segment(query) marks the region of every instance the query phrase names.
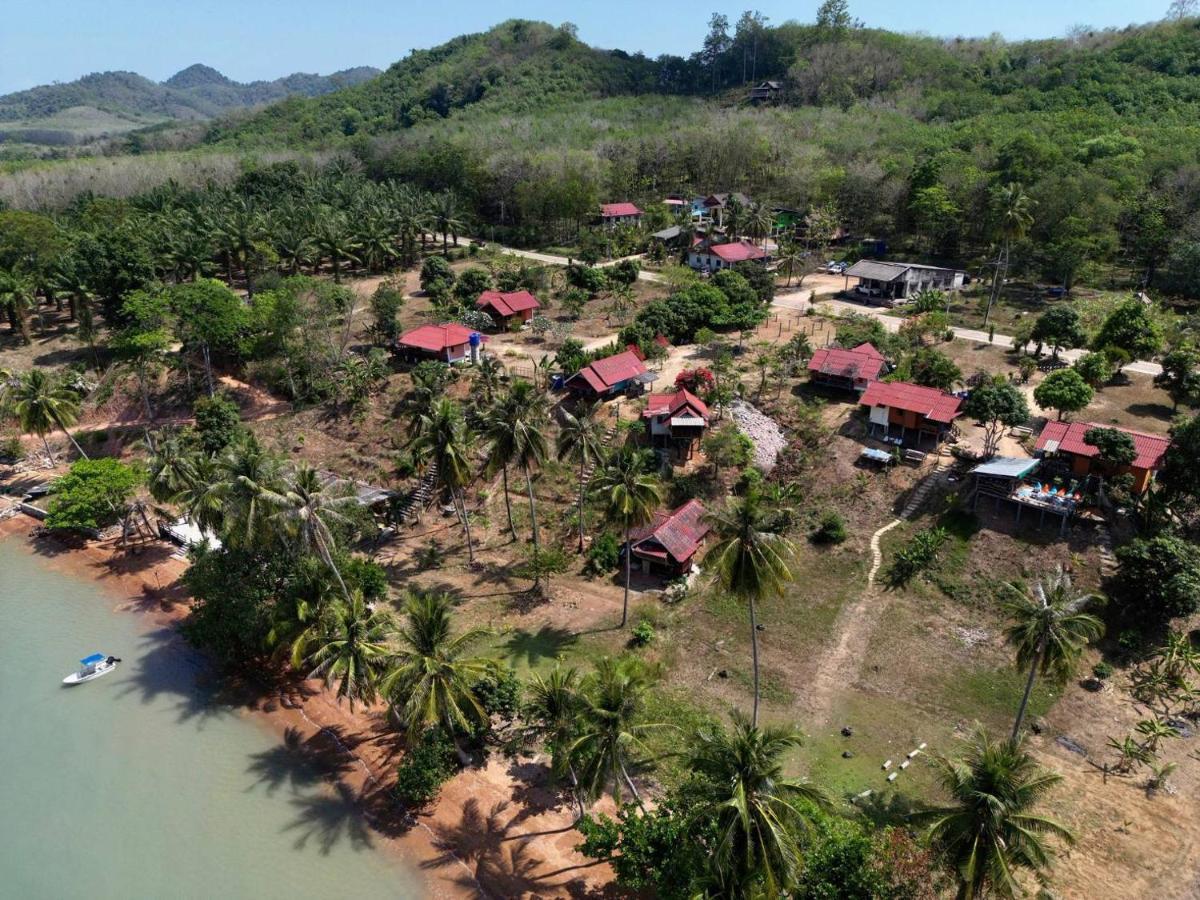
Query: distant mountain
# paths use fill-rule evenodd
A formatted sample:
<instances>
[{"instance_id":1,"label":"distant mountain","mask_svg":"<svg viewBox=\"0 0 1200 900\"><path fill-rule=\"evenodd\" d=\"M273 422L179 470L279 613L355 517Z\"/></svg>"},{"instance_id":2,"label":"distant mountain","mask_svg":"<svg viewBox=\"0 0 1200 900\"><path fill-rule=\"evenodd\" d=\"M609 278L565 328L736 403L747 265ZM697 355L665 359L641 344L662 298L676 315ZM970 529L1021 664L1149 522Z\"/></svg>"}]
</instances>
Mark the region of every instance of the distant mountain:
<instances>
[{"instance_id":1,"label":"distant mountain","mask_svg":"<svg viewBox=\"0 0 1200 900\"><path fill-rule=\"evenodd\" d=\"M327 75L296 73L272 81L236 82L209 66L194 63L159 84L133 72L108 72L91 74L72 82L40 86L0 97L0 140L53 144L69 144L103 135L121 133L152 124L170 121L204 120L243 108L260 106L292 96L315 97L358 84L380 75L380 71L370 67L357 67Z\"/></svg>"}]
</instances>

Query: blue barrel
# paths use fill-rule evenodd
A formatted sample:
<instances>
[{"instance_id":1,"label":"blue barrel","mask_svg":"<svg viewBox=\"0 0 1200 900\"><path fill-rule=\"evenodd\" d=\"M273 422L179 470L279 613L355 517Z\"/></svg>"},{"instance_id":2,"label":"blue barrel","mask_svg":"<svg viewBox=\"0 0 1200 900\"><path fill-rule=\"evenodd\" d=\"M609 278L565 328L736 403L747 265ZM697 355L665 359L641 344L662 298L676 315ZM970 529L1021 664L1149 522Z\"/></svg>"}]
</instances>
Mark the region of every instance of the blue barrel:
<instances>
[{"instance_id":1,"label":"blue barrel","mask_svg":"<svg viewBox=\"0 0 1200 900\"><path fill-rule=\"evenodd\" d=\"M469 337L469 343L471 347L478 348L482 343L482 335L478 332L472 332Z\"/></svg>"}]
</instances>

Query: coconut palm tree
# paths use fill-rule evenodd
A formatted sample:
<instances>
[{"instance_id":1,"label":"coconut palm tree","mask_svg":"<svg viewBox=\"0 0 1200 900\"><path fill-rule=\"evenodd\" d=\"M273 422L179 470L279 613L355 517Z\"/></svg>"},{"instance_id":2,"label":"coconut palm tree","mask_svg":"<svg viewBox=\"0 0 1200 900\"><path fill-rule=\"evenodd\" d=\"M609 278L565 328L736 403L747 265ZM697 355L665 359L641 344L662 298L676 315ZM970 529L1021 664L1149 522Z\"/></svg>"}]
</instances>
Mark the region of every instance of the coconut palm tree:
<instances>
[{"instance_id":1,"label":"coconut palm tree","mask_svg":"<svg viewBox=\"0 0 1200 900\"><path fill-rule=\"evenodd\" d=\"M26 346L32 343L29 331L29 313L36 303L36 290L34 282L28 277L13 271L0 270L0 308L7 313L12 330Z\"/></svg>"},{"instance_id":2,"label":"coconut palm tree","mask_svg":"<svg viewBox=\"0 0 1200 900\"><path fill-rule=\"evenodd\" d=\"M584 706L578 670L572 667L564 668L557 662L553 669L544 676L534 672L526 688L528 697L523 713L527 736L542 740L551 750L551 772L556 777L568 776L581 818L585 812L575 760L570 751L579 734L582 710Z\"/></svg>"},{"instance_id":3,"label":"coconut palm tree","mask_svg":"<svg viewBox=\"0 0 1200 900\"><path fill-rule=\"evenodd\" d=\"M273 508L272 521L281 537L303 551L314 553L332 572L347 602L354 602L333 557L337 544L334 530L350 526L349 512L357 506L357 500L343 482L325 480L308 464L302 464L286 477L281 490L264 489L263 498L269 507Z\"/></svg>"},{"instance_id":4,"label":"coconut palm tree","mask_svg":"<svg viewBox=\"0 0 1200 900\"><path fill-rule=\"evenodd\" d=\"M544 398L529 381L518 378L498 401L486 418L485 431L491 446L489 468L493 471L498 468L503 472L506 507L509 503L507 488L507 468L511 463L519 466L525 477L530 508L533 551L536 557L540 546L536 502L532 486L532 470L543 465L549 453L544 428L548 421ZM512 529L511 508L508 508L510 529L516 539L515 529ZM540 586L540 575L535 577L534 590Z\"/></svg>"},{"instance_id":5,"label":"coconut palm tree","mask_svg":"<svg viewBox=\"0 0 1200 900\"><path fill-rule=\"evenodd\" d=\"M652 458L648 451L625 450L614 457L598 474L593 483L593 490L603 498L609 518L620 524L624 531L625 575L622 619L619 627L624 628L627 623L632 559L631 537L633 529L649 523L664 500L659 481L646 472Z\"/></svg>"},{"instance_id":6,"label":"coconut palm tree","mask_svg":"<svg viewBox=\"0 0 1200 900\"><path fill-rule=\"evenodd\" d=\"M778 265L787 272L786 286L790 286L796 271L803 267L807 254L803 247L794 241L790 241L781 245L778 251L777 259Z\"/></svg>"},{"instance_id":7,"label":"coconut palm tree","mask_svg":"<svg viewBox=\"0 0 1200 900\"><path fill-rule=\"evenodd\" d=\"M185 489L179 498L189 517L202 529L219 531L223 541L231 546L246 548L262 543L268 533L270 506L269 496L276 495L283 486L282 465L278 457L268 451L250 434L238 438L209 464L199 461L196 487Z\"/></svg>"},{"instance_id":8,"label":"coconut palm tree","mask_svg":"<svg viewBox=\"0 0 1200 900\"><path fill-rule=\"evenodd\" d=\"M1016 662L1019 667L1028 667L1029 673L1012 732L1012 740L1018 737L1036 676L1052 676L1061 682L1071 676L1086 645L1100 637L1104 630L1103 623L1095 616L1083 611L1089 604L1098 599L1095 594L1074 592L1069 575L1060 568L1052 575L1036 581L1032 587L1009 582L1004 585L1006 596L1004 606L1010 618L1010 624L1006 631L1006 641L1016 649Z\"/></svg>"},{"instance_id":9,"label":"coconut palm tree","mask_svg":"<svg viewBox=\"0 0 1200 900\"><path fill-rule=\"evenodd\" d=\"M339 599L329 603L313 628L304 630L292 645L292 661L295 668L312 666L306 677L321 677L327 687L338 681L337 698L347 697L352 712L356 700L371 704L377 696L377 686L392 652L391 637L396 625L390 614L383 610L372 610L364 600L361 591L355 590L347 600Z\"/></svg>"},{"instance_id":10,"label":"coconut palm tree","mask_svg":"<svg viewBox=\"0 0 1200 900\"><path fill-rule=\"evenodd\" d=\"M922 817L930 819L929 836L945 854L958 876L958 900L972 900L989 893L1006 898L1024 894L1015 876L1022 869L1041 874L1054 855L1046 839L1055 836L1070 845L1075 840L1070 830L1057 821L1039 814L1035 809L1062 776L1039 767L1023 747L1023 740L995 740L979 727L967 741L959 758L937 757L932 761L939 781L953 801L951 805L925 813Z\"/></svg>"},{"instance_id":11,"label":"coconut palm tree","mask_svg":"<svg viewBox=\"0 0 1200 900\"><path fill-rule=\"evenodd\" d=\"M433 225L436 231L442 235L443 243L443 253L448 255L448 236L453 236L457 245L458 234L466 227L460 213L457 195L448 190L437 195L433 200L432 213Z\"/></svg>"},{"instance_id":12,"label":"coconut palm tree","mask_svg":"<svg viewBox=\"0 0 1200 900\"><path fill-rule=\"evenodd\" d=\"M147 435L147 486L151 496L157 503L172 503L186 492L195 488L199 481L198 455L190 444L175 431L165 432L161 431Z\"/></svg>"},{"instance_id":13,"label":"coconut palm tree","mask_svg":"<svg viewBox=\"0 0 1200 900\"><path fill-rule=\"evenodd\" d=\"M581 554L584 549L585 518L584 516L587 467L601 464L605 446L605 430L596 417L601 404L597 402L581 408L577 414L563 410L556 447L558 460L578 461L579 470L578 511L578 549Z\"/></svg>"},{"instance_id":14,"label":"coconut palm tree","mask_svg":"<svg viewBox=\"0 0 1200 900\"><path fill-rule=\"evenodd\" d=\"M342 213L329 207L321 207L313 238L314 245L321 256L330 258L335 283L341 283L341 266L344 261L359 262L355 252L359 248Z\"/></svg>"},{"instance_id":15,"label":"coconut palm tree","mask_svg":"<svg viewBox=\"0 0 1200 900\"><path fill-rule=\"evenodd\" d=\"M478 393L480 407L486 409L492 405L498 392L508 379L503 364L491 356L487 354L475 368L475 375L474 386Z\"/></svg>"},{"instance_id":16,"label":"coconut palm tree","mask_svg":"<svg viewBox=\"0 0 1200 900\"><path fill-rule=\"evenodd\" d=\"M380 689L396 716L411 733L433 726L443 726L451 736L487 724L488 716L473 686L493 670L495 663L488 658L468 656L470 646L488 633L485 629L471 629L456 635L452 631L452 602L446 594L433 592L413 592L405 603L405 621L396 634L398 645L389 662L388 670L380 683Z\"/></svg>"},{"instance_id":17,"label":"coconut palm tree","mask_svg":"<svg viewBox=\"0 0 1200 900\"><path fill-rule=\"evenodd\" d=\"M694 811L699 818L716 821L718 840L711 857L710 880L721 889L721 895L743 896L753 893L753 884L761 882L764 896L782 896L795 885L800 866L799 836L810 826L804 807L828 808L831 804L826 794L806 780L783 776L784 757L802 742L799 733L789 728L756 728L741 714L735 712L732 730L719 727L699 732L689 754L688 768L703 779L703 794Z\"/></svg>"},{"instance_id":18,"label":"coconut palm tree","mask_svg":"<svg viewBox=\"0 0 1200 900\"><path fill-rule=\"evenodd\" d=\"M475 562L469 515L463 491L471 479L471 435L467 430L459 407L451 399L443 398L438 400L424 413L419 416L414 430L416 435L411 445L415 457L434 467L436 482L440 489L449 496L459 515L464 528L469 563Z\"/></svg>"},{"instance_id":19,"label":"coconut palm tree","mask_svg":"<svg viewBox=\"0 0 1200 900\"><path fill-rule=\"evenodd\" d=\"M1033 224L1032 210L1037 203L1025 193L1022 184L1014 182L1003 186L996 195L996 205L999 215L998 230L1001 244L982 327L987 328L993 306L999 295L1009 264L1010 251L1012 242L1023 239Z\"/></svg>"},{"instance_id":20,"label":"coconut palm tree","mask_svg":"<svg viewBox=\"0 0 1200 900\"><path fill-rule=\"evenodd\" d=\"M770 597L781 595L787 583L794 578L790 564L796 553L795 545L779 531L779 519L763 506L759 492L752 490L745 496L731 501L724 510L709 517L709 522L718 540L704 558L704 569L716 587L747 604L750 625L754 694L751 724L757 727L760 698L757 604Z\"/></svg>"},{"instance_id":21,"label":"coconut palm tree","mask_svg":"<svg viewBox=\"0 0 1200 900\"><path fill-rule=\"evenodd\" d=\"M584 679L580 734L570 746L570 753L581 761L580 784L589 797L598 798L610 784L615 798L619 803L623 782L640 806L641 797L629 773L633 750L644 749L643 739L648 733L667 726L642 721L646 695L651 679L641 660L630 658L618 660L605 656L597 661L595 670Z\"/></svg>"},{"instance_id":22,"label":"coconut palm tree","mask_svg":"<svg viewBox=\"0 0 1200 900\"><path fill-rule=\"evenodd\" d=\"M42 439L49 461L54 462L54 456L46 436L55 428L60 429L83 459L89 458L68 430L78 419L79 398L76 392L64 383L54 378L43 369L35 368L17 377L16 382L10 385L7 391L8 403L23 432L35 434Z\"/></svg>"}]
</instances>

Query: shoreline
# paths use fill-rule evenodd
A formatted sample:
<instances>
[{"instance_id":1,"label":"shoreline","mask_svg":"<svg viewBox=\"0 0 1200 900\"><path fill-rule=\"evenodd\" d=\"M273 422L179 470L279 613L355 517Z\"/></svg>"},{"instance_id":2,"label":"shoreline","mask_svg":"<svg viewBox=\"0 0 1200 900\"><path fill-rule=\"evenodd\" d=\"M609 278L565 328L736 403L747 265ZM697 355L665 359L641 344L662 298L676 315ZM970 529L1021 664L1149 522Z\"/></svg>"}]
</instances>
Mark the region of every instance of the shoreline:
<instances>
[{"instance_id":1,"label":"shoreline","mask_svg":"<svg viewBox=\"0 0 1200 900\"><path fill-rule=\"evenodd\" d=\"M612 869L576 853L573 808L540 784L537 757L507 758L492 752L484 766L462 771L444 785L436 803L414 816L403 812L390 799L390 786L402 753L400 736L386 723L386 709L357 707L352 712L317 680L252 684L221 676L221 698L237 713L269 730L294 754L297 765L314 764L325 774L330 789L366 820L377 849L403 861L428 898L477 898L601 896L611 892ZM64 572L93 583L112 597L114 612L134 612L146 626L171 629L179 641L186 641L177 629L189 612L189 599L178 581L189 563L172 557L175 548L160 541L145 545L139 555L126 555L109 542L76 543L35 534L36 520L20 513L0 522L0 539L19 538L27 551Z\"/></svg>"}]
</instances>

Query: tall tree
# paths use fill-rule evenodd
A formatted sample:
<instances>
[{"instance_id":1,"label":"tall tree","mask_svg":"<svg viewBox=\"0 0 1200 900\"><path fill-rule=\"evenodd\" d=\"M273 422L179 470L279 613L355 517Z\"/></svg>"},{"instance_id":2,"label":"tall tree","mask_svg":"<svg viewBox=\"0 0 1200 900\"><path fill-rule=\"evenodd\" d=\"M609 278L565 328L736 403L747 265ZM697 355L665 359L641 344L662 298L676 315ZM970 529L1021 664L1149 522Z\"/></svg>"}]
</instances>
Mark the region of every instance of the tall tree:
<instances>
[{"instance_id":1,"label":"tall tree","mask_svg":"<svg viewBox=\"0 0 1200 900\"><path fill-rule=\"evenodd\" d=\"M664 499L657 479L646 473L650 458L646 451L624 450L616 455L598 474L594 482L594 492L603 497L609 517L621 525L624 532L625 572L623 610L619 628L627 625L632 562L631 538L633 529L650 522Z\"/></svg>"},{"instance_id":2,"label":"tall tree","mask_svg":"<svg viewBox=\"0 0 1200 900\"><path fill-rule=\"evenodd\" d=\"M7 401L23 432L35 434L42 439L49 460L53 463L54 457L46 436L55 428L61 430L82 458L87 460L88 456L67 428L77 422L80 404L78 396L74 390L42 369L35 367L22 375L7 389Z\"/></svg>"},{"instance_id":3,"label":"tall tree","mask_svg":"<svg viewBox=\"0 0 1200 900\"><path fill-rule=\"evenodd\" d=\"M347 600L338 599L328 604L313 628L304 630L292 646L292 662L296 668L312 666L306 677L323 679L327 687L337 680L337 698L347 697L352 712L356 701L372 703L377 695L377 684L392 653L390 640L395 624L390 614L384 610L372 610L365 601L361 591L355 590Z\"/></svg>"},{"instance_id":4,"label":"tall tree","mask_svg":"<svg viewBox=\"0 0 1200 900\"><path fill-rule=\"evenodd\" d=\"M795 729L772 727L760 730L735 711L732 729L718 726L698 733L688 758L688 769L702 778L701 796L694 809L697 818L715 820L718 840L710 860L710 878L721 896L753 896L760 885L763 896L783 896L795 888L801 868L800 836L810 827L808 808L830 808L828 796L806 780L783 775L785 756L802 743Z\"/></svg>"},{"instance_id":5,"label":"tall tree","mask_svg":"<svg viewBox=\"0 0 1200 900\"><path fill-rule=\"evenodd\" d=\"M752 490L743 497L732 500L724 510L708 517L718 541L705 555L704 568L718 588L748 605L752 655L754 696L751 724L757 727L760 698L757 604L770 597L782 595L785 587L794 577L791 566L796 550L791 541L778 531L780 521L762 506L759 492Z\"/></svg>"},{"instance_id":6,"label":"tall tree","mask_svg":"<svg viewBox=\"0 0 1200 900\"><path fill-rule=\"evenodd\" d=\"M453 736L487 724L487 713L472 686L493 669L493 660L468 655L469 648L487 633L484 629L471 629L455 635L453 631L452 602L446 594L431 592L416 592L409 595L404 607L405 619L397 633L398 647L379 686L394 713L412 734L425 727L442 726Z\"/></svg>"},{"instance_id":7,"label":"tall tree","mask_svg":"<svg viewBox=\"0 0 1200 900\"><path fill-rule=\"evenodd\" d=\"M586 482L588 466L598 466L601 462L605 445L605 431L596 416L600 405L598 402L581 408L575 413L564 410L557 440L557 455L560 460L571 460L579 463L579 487L577 499L578 537L578 549L580 553L584 551Z\"/></svg>"},{"instance_id":8,"label":"tall tree","mask_svg":"<svg viewBox=\"0 0 1200 900\"><path fill-rule=\"evenodd\" d=\"M1098 599L1094 594L1074 591L1070 576L1060 569L1055 574L1038 580L1031 586L1009 582L1004 585L1006 595L1005 608L1010 618L1010 624L1006 631L1006 640L1015 649L1017 666L1030 669L1026 685L1013 727L1012 741L1018 738L1036 676L1052 676L1061 682L1072 674L1086 645L1100 637L1104 632L1103 622L1083 610Z\"/></svg>"},{"instance_id":9,"label":"tall tree","mask_svg":"<svg viewBox=\"0 0 1200 900\"><path fill-rule=\"evenodd\" d=\"M351 527L349 512L357 507L357 501L344 482L326 480L314 469L306 464L302 464L285 478L282 491L264 490L264 498L267 504L275 509L272 518L284 540L293 544L298 550L315 554L333 574L347 603L353 604L353 599L334 558L337 547L336 531Z\"/></svg>"},{"instance_id":10,"label":"tall tree","mask_svg":"<svg viewBox=\"0 0 1200 900\"><path fill-rule=\"evenodd\" d=\"M993 198L993 206L997 220L996 229L1000 244L994 275L983 322L984 328L988 325L994 304L998 298L1008 271L1012 243L1025 237L1033 223L1033 210L1035 203L1025 192L1021 183L1012 182L999 188Z\"/></svg>"},{"instance_id":11,"label":"tall tree","mask_svg":"<svg viewBox=\"0 0 1200 900\"><path fill-rule=\"evenodd\" d=\"M1015 876L1022 869L1039 874L1050 864L1053 854L1046 837L1056 837L1069 844L1075 841L1071 831L1062 824L1038 813L1035 809L1062 777L1039 767L1023 746L1023 740L995 740L979 727L967 742L961 758L937 757L933 762L939 780L953 804L923 815L931 820L929 834L935 844L943 851L957 874L959 900L971 900L992 894L1003 897L1016 897L1025 894Z\"/></svg>"},{"instance_id":12,"label":"tall tree","mask_svg":"<svg viewBox=\"0 0 1200 900\"><path fill-rule=\"evenodd\" d=\"M463 490L472 478L470 454L471 440L459 407L451 399L443 398L438 400L424 413L418 417L415 430L417 435L412 443L413 452L434 470L436 482L449 497L458 512L464 528L469 562L474 563L474 549L471 535L469 514Z\"/></svg>"},{"instance_id":13,"label":"tall tree","mask_svg":"<svg viewBox=\"0 0 1200 900\"><path fill-rule=\"evenodd\" d=\"M581 816L585 813L575 761L570 749L579 735L584 704L578 670L572 667L564 668L557 663L547 674L533 673L527 686L528 699L523 710L523 718L527 725L527 735L543 741L551 751L551 772L556 777L568 776Z\"/></svg>"}]
</instances>

